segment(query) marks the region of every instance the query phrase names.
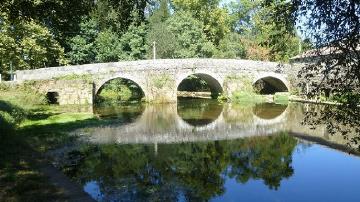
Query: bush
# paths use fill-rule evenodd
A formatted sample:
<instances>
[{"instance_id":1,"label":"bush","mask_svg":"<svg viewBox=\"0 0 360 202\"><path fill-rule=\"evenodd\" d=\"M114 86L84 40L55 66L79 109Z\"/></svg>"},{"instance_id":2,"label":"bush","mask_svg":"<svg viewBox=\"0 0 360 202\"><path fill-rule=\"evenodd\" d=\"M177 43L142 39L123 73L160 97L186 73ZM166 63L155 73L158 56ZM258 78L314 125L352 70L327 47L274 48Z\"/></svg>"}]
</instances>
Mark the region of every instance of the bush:
<instances>
[{"instance_id":1,"label":"bush","mask_svg":"<svg viewBox=\"0 0 360 202\"><path fill-rule=\"evenodd\" d=\"M15 128L16 122L14 118L8 113L3 111L0 111L0 136L7 135L13 133L13 132Z\"/></svg>"},{"instance_id":2,"label":"bush","mask_svg":"<svg viewBox=\"0 0 360 202\"><path fill-rule=\"evenodd\" d=\"M0 100L0 134L2 135L11 134L13 133L15 129L17 124L21 123L26 117L27 116L27 112L21 108L15 105L13 105L7 102L3 101Z\"/></svg>"}]
</instances>

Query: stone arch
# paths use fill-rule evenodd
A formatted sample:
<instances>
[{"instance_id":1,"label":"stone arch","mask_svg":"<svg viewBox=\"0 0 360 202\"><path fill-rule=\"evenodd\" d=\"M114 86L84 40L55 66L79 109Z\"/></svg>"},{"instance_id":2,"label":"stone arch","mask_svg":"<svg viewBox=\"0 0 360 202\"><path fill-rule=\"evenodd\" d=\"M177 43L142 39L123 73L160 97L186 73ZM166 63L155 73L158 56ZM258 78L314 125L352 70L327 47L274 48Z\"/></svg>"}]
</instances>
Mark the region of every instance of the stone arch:
<instances>
[{"instance_id":1,"label":"stone arch","mask_svg":"<svg viewBox=\"0 0 360 202\"><path fill-rule=\"evenodd\" d=\"M128 80L132 82L138 86L141 91L143 95L143 97L146 97L147 95L146 89L144 84L142 83L144 82L138 81L135 77L124 75L117 75L119 76L115 76L101 80L97 82L95 82L94 91L94 98L98 95L100 91L106 83L107 83L115 79L123 79Z\"/></svg>"},{"instance_id":2,"label":"stone arch","mask_svg":"<svg viewBox=\"0 0 360 202\"><path fill-rule=\"evenodd\" d=\"M263 89L261 91L260 89L260 94L273 94L277 92L289 92L290 88L289 86L290 86L287 81L283 76L276 74L266 73L268 74L261 75L255 78L253 82L253 86L262 85Z\"/></svg>"},{"instance_id":3,"label":"stone arch","mask_svg":"<svg viewBox=\"0 0 360 202\"><path fill-rule=\"evenodd\" d=\"M188 77L192 75L196 76L202 79L207 83L210 88L212 94L217 95L223 93L223 87L221 83L221 78L218 77L213 74L198 72L194 73L184 74L179 77L178 78L176 83L177 89L175 90L178 90L182 82Z\"/></svg>"}]
</instances>

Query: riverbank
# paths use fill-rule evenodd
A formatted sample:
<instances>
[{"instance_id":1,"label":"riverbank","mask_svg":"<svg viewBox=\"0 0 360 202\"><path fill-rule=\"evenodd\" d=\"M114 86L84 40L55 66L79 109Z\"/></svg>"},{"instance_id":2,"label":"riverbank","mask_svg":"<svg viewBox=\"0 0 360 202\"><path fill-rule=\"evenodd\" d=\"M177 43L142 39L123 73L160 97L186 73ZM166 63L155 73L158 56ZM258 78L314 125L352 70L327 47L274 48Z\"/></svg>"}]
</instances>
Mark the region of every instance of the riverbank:
<instances>
[{"instance_id":1,"label":"riverbank","mask_svg":"<svg viewBox=\"0 0 360 202\"><path fill-rule=\"evenodd\" d=\"M92 113L85 113L81 110L74 110L74 107L63 107L46 105L45 96L37 93L23 86L9 89L1 89L0 98L0 201L75 201L75 199L80 199L80 201L91 201L90 197L82 191L80 187L76 188L61 172L55 169L43 154L47 150L71 140L73 138L68 136L65 132L69 129L85 124L85 122L95 122L96 120Z\"/></svg>"}]
</instances>

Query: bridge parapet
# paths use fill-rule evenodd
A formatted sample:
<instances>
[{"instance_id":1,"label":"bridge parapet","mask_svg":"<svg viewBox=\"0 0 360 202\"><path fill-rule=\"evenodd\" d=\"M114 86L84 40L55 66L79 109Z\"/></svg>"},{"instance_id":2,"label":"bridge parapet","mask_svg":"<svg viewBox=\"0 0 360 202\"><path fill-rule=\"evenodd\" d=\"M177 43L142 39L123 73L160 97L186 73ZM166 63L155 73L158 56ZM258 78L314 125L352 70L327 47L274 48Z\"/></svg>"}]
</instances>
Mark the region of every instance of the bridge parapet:
<instances>
[{"instance_id":1,"label":"bridge parapet","mask_svg":"<svg viewBox=\"0 0 360 202\"><path fill-rule=\"evenodd\" d=\"M131 80L138 84L142 89L148 101L163 102L176 102L177 98L177 88L181 81L190 75L194 74L202 76L204 80L210 81L211 85L216 85L215 87L226 95L231 95L240 85L232 85L225 79L229 77L242 76L250 78L254 82L258 79L267 75L276 78L285 83L288 88L291 86L287 79L286 68L274 62L228 59L163 59L159 60L146 60L91 64L45 68L32 70L16 71L18 82L33 80L69 80L69 76L73 79L80 79L86 74L86 81L94 85L88 85L88 92L93 91L92 96L95 96L100 88L107 82L116 78L123 78ZM47 92L54 91L55 87L49 87ZM58 84L62 86L61 82L54 82L54 85ZM80 93L73 90L75 96ZM234 86L229 89L225 86ZM42 91L45 91L45 86ZM87 102L90 99L86 98ZM82 101L77 102L82 104Z\"/></svg>"}]
</instances>

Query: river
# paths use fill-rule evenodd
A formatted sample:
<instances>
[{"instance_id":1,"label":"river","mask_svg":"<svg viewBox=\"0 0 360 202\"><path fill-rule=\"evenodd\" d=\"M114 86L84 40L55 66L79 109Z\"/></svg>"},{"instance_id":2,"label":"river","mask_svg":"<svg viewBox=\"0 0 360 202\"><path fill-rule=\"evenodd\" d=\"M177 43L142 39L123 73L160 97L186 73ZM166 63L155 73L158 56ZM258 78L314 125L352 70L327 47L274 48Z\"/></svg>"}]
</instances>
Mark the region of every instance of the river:
<instances>
[{"instance_id":1,"label":"river","mask_svg":"<svg viewBox=\"0 0 360 202\"><path fill-rule=\"evenodd\" d=\"M318 125L315 129L303 122L307 113L321 110L322 106L293 103L283 105L277 104L233 104L203 99L182 99L176 104L144 104L94 108L94 113L105 123L74 130L71 134L79 137L77 141L50 152L56 166L77 183L97 201L274 201L360 201L357 184L360 179L360 157L348 153L345 146L349 140L338 134L331 135L325 125Z\"/></svg>"}]
</instances>

